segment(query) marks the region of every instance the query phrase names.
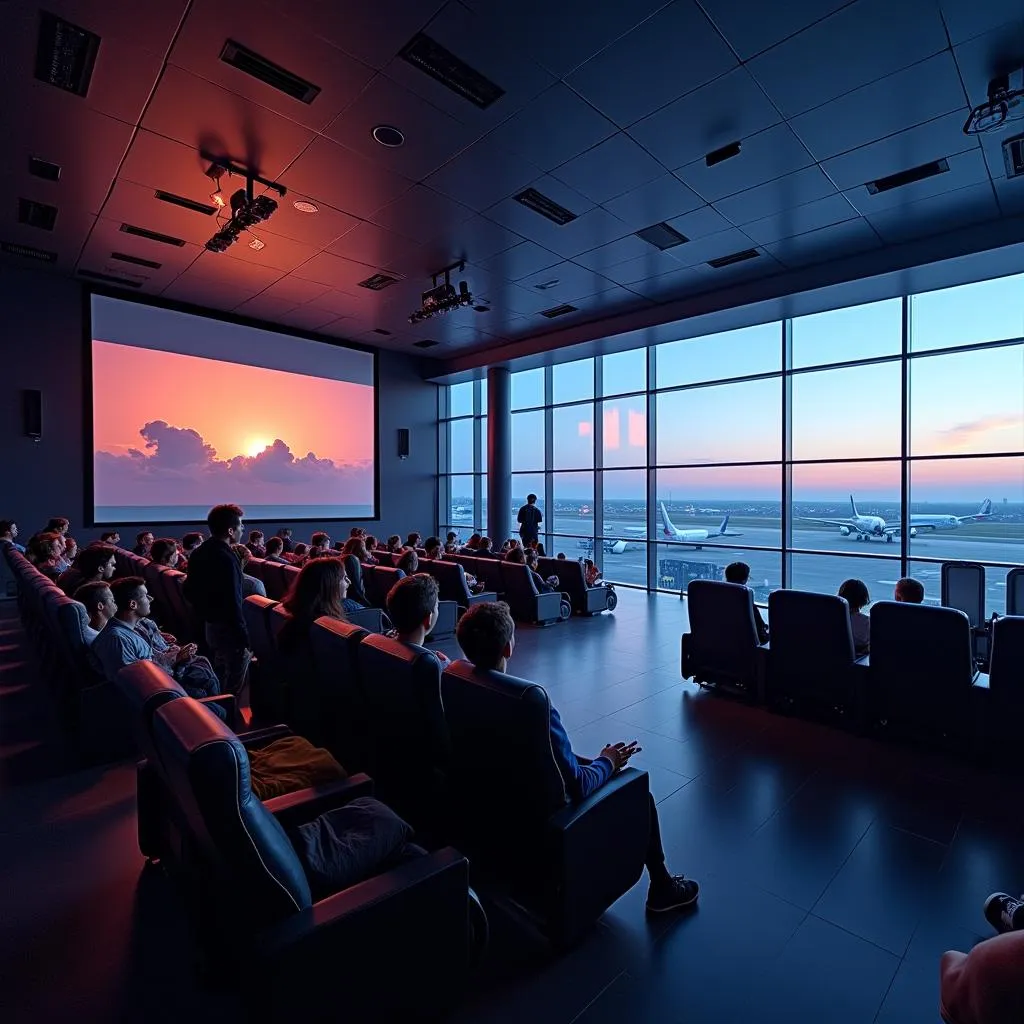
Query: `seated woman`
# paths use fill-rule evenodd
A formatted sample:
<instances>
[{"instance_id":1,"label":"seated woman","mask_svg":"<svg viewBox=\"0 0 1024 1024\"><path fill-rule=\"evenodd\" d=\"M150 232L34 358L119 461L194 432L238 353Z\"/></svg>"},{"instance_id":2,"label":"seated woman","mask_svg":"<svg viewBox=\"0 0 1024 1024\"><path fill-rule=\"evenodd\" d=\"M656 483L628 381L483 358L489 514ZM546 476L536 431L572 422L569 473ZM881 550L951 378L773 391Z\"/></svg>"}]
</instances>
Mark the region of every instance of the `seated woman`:
<instances>
[{"instance_id":1,"label":"seated woman","mask_svg":"<svg viewBox=\"0 0 1024 1024\"><path fill-rule=\"evenodd\" d=\"M593 587L598 585L601 580L601 572L592 559L586 558L583 563L585 582L588 587Z\"/></svg>"},{"instance_id":2,"label":"seated woman","mask_svg":"<svg viewBox=\"0 0 1024 1024\"><path fill-rule=\"evenodd\" d=\"M293 564L298 565L302 563L308 552L308 546L304 543L296 543L290 555L290 559Z\"/></svg>"},{"instance_id":3,"label":"seated woman","mask_svg":"<svg viewBox=\"0 0 1024 1024\"><path fill-rule=\"evenodd\" d=\"M838 591L838 595L846 600L849 606L851 624L855 648L855 656L860 657L869 654L870 644L870 618L862 611L870 602L869 592L864 582L858 579L848 579L842 583Z\"/></svg>"},{"instance_id":4,"label":"seated woman","mask_svg":"<svg viewBox=\"0 0 1024 1024\"><path fill-rule=\"evenodd\" d=\"M370 534L366 534L363 539L368 556L367 560L368 564L379 564L374 554L375 551L378 547L378 542L376 537Z\"/></svg>"},{"instance_id":5,"label":"seated woman","mask_svg":"<svg viewBox=\"0 0 1024 1024\"><path fill-rule=\"evenodd\" d=\"M246 573L246 567L253 556L248 546L240 544L234 544L232 549L242 568L242 600L250 596L267 597L263 581Z\"/></svg>"},{"instance_id":6,"label":"seated woman","mask_svg":"<svg viewBox=\"0 0 1024 1024\"><path fill-rule=\"evenodd\" d=\"M363 588L361 564L365 562L369 565L369 553L362 537L351 537L345 544L341 554L341 558L348 581L349 599L359 606L365 607L369 606L369 601Z\"/></svg>"},{"instance_id":7,"label":"seated woman","mask_svg":"<svg viewBox=\"0 0 1024 1024\"><path fill-rule=\"evenodd\" d=\"M402 550L402 542L399 535L392 535L388 537L386 544L386 550L393 554L399 554Z\"/></svg>"},{"instance_id":8,"label":"seated woman","mask_svg":"<svg viewBox=\"0 0 1024 1024\"><path fill-rule=\"evenodd\" d=\"M418 572L419 564L419 558L416 551L411 547L404 550L395 567L402 570L408 577Z\"/></svg>"}]
</instances>

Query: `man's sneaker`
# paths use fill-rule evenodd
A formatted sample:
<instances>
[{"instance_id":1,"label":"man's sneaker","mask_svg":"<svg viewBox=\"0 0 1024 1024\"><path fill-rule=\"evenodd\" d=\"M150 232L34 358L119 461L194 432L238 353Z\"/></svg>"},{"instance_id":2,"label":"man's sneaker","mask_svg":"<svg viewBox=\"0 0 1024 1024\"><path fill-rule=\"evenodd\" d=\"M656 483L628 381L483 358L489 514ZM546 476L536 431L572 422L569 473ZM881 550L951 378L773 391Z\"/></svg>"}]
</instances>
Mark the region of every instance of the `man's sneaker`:
<instances>
[{"instance_id":1,"label":"man's sneaker","mask_svg":"<svg viewBox=\"0 0 1024 1024\"><path fill-rule=\"evenodd\" d=\"M1015 898L1005 893L994 893L987 898L984 907L984 915L987 920L998 932L1002 933L1024 929L1024 901Z\"/></svg>"},{"instance_id":2,"label":"man's sneaker","mask_svg":"<svg viewBox=\"0 0 1024 1024\"><path fill-rule=\"evenodd\" d=\"M688 907L694 904L698 898L699 886L695 881L686 879L681 875L671 877L668 883L656 886L652 885L649 889L646 904L646 911L654 913L658 913Z\"/></svg>"}]
</instances>

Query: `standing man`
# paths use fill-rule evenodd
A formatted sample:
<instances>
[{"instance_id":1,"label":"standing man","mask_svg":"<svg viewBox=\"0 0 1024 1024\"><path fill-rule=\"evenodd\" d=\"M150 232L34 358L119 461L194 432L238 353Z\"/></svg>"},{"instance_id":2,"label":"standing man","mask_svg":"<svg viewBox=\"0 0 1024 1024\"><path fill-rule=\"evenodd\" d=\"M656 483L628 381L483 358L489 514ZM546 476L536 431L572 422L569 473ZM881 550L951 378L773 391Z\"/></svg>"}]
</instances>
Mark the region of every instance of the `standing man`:
<instances>
[{"instance_id":1,"label":"standing man","mask_svg":"<svg viewBox=\"0 0 1024 1024\"><path fill-rule=\"evenodd\" d=\"M205 638L213 656L213 663L221 684L222 691L237 694L244 684L251 655L247 630L242 610L242 568L231 546L241 543L243 535L243 510L235 504L217 505L210 510L207 520L211 537L194 551L190 559L184 594L205 624Z\"/></svg>"},{"instance_id":2,"label":"standing man","mask_svg":"<svg viewBox=\"0 0 1024 1024\"><path fill-rule=\"evenodd\" d=\"M539 526L543 519L542 514L536 505L537 495L532 493L527 496L527 503L519 509L517 520L520 525L519 532L524 548L531 542L537 542L539 538Z\"/></svg>"}]
</instances>

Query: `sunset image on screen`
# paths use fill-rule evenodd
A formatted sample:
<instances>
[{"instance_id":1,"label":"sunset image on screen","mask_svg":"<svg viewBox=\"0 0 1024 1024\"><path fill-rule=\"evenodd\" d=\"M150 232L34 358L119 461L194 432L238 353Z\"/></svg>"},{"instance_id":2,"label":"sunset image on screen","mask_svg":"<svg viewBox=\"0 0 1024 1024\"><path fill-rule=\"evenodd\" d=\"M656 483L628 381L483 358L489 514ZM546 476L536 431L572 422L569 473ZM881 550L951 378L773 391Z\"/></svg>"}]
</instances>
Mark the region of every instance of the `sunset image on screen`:
<instances>
[{"instance_id":1,"label":"sunset image on screen","mask_svg":"<svg viewBox=\"0 0 1024 1024\"><path fill-rule=\"evenodd\" d=\"M212 504L231 501L243 505L248 518L329 518L373 515L374 507L374 388L369 385L93 339L93 421L95 518L99 522L203 520Z\"/></svg>"}]
</instances>

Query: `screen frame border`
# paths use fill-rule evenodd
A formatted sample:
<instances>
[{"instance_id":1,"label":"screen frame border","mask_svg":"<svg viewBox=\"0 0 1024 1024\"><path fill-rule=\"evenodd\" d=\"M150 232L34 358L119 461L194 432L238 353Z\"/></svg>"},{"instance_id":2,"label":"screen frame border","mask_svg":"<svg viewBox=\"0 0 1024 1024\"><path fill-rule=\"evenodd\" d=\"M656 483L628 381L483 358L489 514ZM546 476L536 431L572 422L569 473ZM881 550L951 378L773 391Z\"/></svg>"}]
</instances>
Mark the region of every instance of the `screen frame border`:
<instances>
[{"instance_id":1,"label":"screen frame border","mask_svg":"<svg viewBox=\"0 0 1024 1024\"><path fill-rule=\"evenodd\" d=\"M211 310L194 304L152 296L137 296L115 289L88 284L82 288L83 380L83 417L82 430L84 479L82 521L87 528L115 528L153 525L142 521L109 522L96 519L93 416L94 399L92 349L93 336L92 299L96 296L193 315L205 318L268 331L309 341L370 354L373 359L374 421L374 508L372 516L356 517L296 517L287 519L289 523L343 523L366 522L377 523L381 522L380 451L380 351L364 344L331 338L317 333L223 311ZM197 525L197 520L172 520L156 525Z\"/></svg>"}]
</instances>

